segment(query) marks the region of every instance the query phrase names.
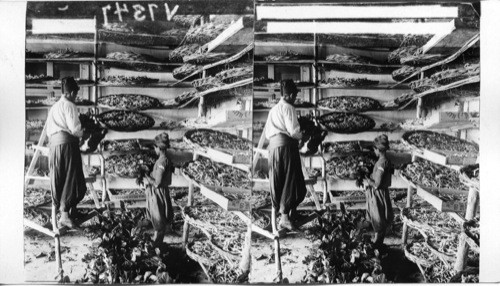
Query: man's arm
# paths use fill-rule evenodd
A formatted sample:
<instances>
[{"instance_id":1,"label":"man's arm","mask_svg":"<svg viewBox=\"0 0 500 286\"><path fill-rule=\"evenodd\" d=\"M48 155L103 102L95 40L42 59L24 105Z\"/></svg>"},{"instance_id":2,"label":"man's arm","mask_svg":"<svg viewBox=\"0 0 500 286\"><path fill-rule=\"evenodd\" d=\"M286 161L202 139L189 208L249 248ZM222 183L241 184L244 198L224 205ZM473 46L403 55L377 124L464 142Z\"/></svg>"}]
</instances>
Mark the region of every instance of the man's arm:
<instances>
[{"instance_id":1,"label":"man's arm","mask_svg":"<svg viewBox=\"0 0 500 286\"><path fill-rule=\"evenodd\" d=\"M65 110L66 122L69 129L73 135L77 137L81 137L83 136L83 132L80 120L79 119L78 112L75 104L69 104Z\"/></svg>"}]
</instances>

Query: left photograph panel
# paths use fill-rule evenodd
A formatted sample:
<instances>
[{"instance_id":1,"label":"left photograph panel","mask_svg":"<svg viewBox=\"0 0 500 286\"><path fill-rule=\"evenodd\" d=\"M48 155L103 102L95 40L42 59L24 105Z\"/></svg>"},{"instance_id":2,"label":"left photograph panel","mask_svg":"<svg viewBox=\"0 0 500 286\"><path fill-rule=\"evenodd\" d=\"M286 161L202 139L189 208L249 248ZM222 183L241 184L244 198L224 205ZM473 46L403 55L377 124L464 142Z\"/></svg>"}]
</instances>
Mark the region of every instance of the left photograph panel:
<instances>
[{"instance_id":1,"label":"left photograph panel","mask_svg":"<svg viewBox=\"0 0 500 286\"><path fill-rule=\"evenodd\" d=\"M24 257L26 282L115 283L242 283L248 282L252 215L251 204L253 45L254 1L195 0L191 1L78 1L28 2L26 14L26 130L24 202Z\"/></svg>"}]
</instances>

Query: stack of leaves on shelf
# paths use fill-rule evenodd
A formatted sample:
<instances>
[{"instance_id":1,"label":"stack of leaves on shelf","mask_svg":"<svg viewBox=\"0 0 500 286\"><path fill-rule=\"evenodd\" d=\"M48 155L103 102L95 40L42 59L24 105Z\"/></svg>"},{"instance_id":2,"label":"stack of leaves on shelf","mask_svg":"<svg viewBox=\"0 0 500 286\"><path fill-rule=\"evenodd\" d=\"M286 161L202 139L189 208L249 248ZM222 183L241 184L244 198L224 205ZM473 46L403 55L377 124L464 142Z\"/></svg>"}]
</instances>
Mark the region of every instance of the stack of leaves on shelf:
<instances>
[{"instance_id":1,"label":"stack of leaves on shelf","mask_svg":"<svg viewBox=\"0 0 500 286\"><path fill-rule=\"evenodd\" d=\"M325 60L333 63L346 64L371 64L371 63L369 59L364 57L351 54L348 54L345 53L341 54L336 54L328 55Z\"/></svg>"},{"instance_id":2,"label":"stack of leaves on shelf","mask_svg":"<svg viewBox=\"0 0 500 286\"><path fill-rule=\"evenodd\" d=\"M218 72L214 77L219 79L225 83L230 83L239 81L247 78L251 78L253 73L253 66L249 65L244 65L246 66L243 66L232 68Z\"/></svg>"},{"instance_id":3,"label":"stack of leaves on shelf","mask_svg":"<svg viewBox=\"0 0 500 286\"><path fill-rule=\"evenodd\" d=\"M187 244L186 249L186 254L192 259L208 267L213 264L222 259L224 259L216 250L209 241L208 239L202 238L201 239L197 239Z\"/></svg>"},{"instance_id":4,"label":"stack of leaves on shelf","mask_svg":"<svg viewBox=\"0 0 500 286\"><path fill-rule=\"evenodd\" d=\"M457 81L469 78L473 76L476 76L480 74L480 64L467 64L462 68L451 69L439 72L432 75L430 78L439 84L445 85Z\"/></svg>"},{"instance_id":5,"label":"stack of leaves on shelf","mask_svg":"<svg viewBox=\"0 0 500 286\"><path fill-rule=\"evenodd\" d=\"M375 121L369 117L365 115L353 113L339 112L334 112L322 115L319 119L319 122L323 125L330 131L337 133L349 134L362 132L370 130L375 127Z\"/></svg>"},{"instance_id":6,"label":"stack of leaves on shelf","mask_svg":"<svg viewBox=\"0 0 500 286\"><path fill-rule=\"evenodd\" d=\"M60 98L61 97L52 97L43 99L26 100L26 106L51 106L57 102ZM93 103L92 101L85 99L81 97L77 96L74 102L77 105L92 105Z\"/></svg>"},{"instance_id":7,"label":"stack of leaves on shelf","mask_svg":"<svg viewBox=\"0 0 500 286\"><path fill-rule=\"evenodd\" d=\"M439 151L439 150L456 152L458 154L477 154L479 151L479 147L475 144L450 135L429 131L421 130L419 131L412 131L408 132L403 135L403 141L412 146L419 148L430 150L434 150Z\"/></svg>"},{"instance_id":8,"label":"stack of leaves on shelf","mask_svg":"<svg viewBox=\"0 0 500 286\"><path fill-rule=\"evenodd\" d=\"M106 56L107 59L111 59L119 61L139 61L144 62L149 60L146 56L132 52L128 52L126 51L124 52L116 52L108 53Z\"/></svg>"},{"instance_id":9,"label":"stack of leaves on shelf","mask_svg":"<svg viewBox=\"0 0 500 286\"><path fill-rule=\"evenodd\" d=\"M409 83L410 88L416 92L418 93L422 93L422 92L440 87L440 84L435 81L434 79L428 78L424 78L422 79L416 80Z\"/></svg>"},{"instance_id":10,"label":"stack of leaves on shelf","mask_svg":"<svg viewBox=\"0 0 500 286\"><path fill-rule=\"evenodd\" d=\"M231 187L243 189L251 189L251 184L250 175L246 172L234 167L221 163L215 162L209 159L200 156L197 160L190 163L183 168L184 173L196 182L212 186L225 187Z\"/></svg>"},{"instance_id":11,"label":"stack of leaves on shelf","mask_svg":"<svg viewBox=\"0 0 500 286\"><path fill-rule=\"evenodd\" d=\"M401 169L401 174L408 180L414 184L424 187L437 189L441 188L446 189L461 190L466 191L467 187L460 181L458 172L451 169L424 159L419 159L409 164L408 164Z\"/></svg>"},{"instance_id":12,"label":"stack of leaves on shelf","mask_svg":"<svg viewBox=\"0 0 500 286\"><path fill-rule=\"evenodd\" d=\"M207 129L197 129L195 130L189 131L184 135L185 139L192 144L195 144L202 147L206 147L216 149L224 149L235 150L250 151L252 143L247 140L232 134L215 130Z\"/></svg>"},{"instance_id":13,"label":"stack of leaves on shelf","mask_svg":"<svg viewBox=\"0 0 500 286\"><path fill-rule=\"evenodd\" d=\"M49 213L43 210L35 208L26 208L25 206L24 210L23 215L24 218L29 220L40 226L44 227L51 223L51 217ZM29 229L26 225L23 229Z\"/></svg>"},{"instance_id":14,"label":"stack of leaves on shelf","mask_svg":"<svg viewBox=\"0 0 500 286\"><path fill-rule=\"evenodd\" d=\"M415 67L407 65L404 66L392 72L392 78L396 81L401 81L409 76L414 73L419 71L420 69L419 67Z\"/></svg>"},{"instance_id":15,"label":"stack of leaves on shelf","mask_svg":"<svg viewBox=\"0 0 500 286\"><path fill-rule=\"evenodd\" d=\"M185 43L190 44L196 43L202 45L207 43L213 40L229 26L226 24L221 24L207 23L202 25L190 28L186 34L184 39Z\"/></svg>"},{"instance_id":16,"label":"stack of leaves on shelf","mask_svg":"<svg viewBox=\"0 0 500 286\"><path fill-rule=\"evenodd\" d=\"M90 84L94 83L94 81L89 79L74 78L78 85L80 85ZM61 79L55 79L53 80L49 80L43 82L48 85L59 86L61 85Z\"/></svg>"},{"instance_id":17,"label":"stack of leaves on shelf","mask_svg":"<svg viewBox=\"0 0 500 286\"><path fill-rule=\"evenodd\" d=\"M200 69L200 66L195 65L191 64L185 64L173 70L173 76L174 78L179 80L184 78L188 76L196 71Z\"/></svg>"},{"instance_id":18,"label":"stack of leaves on shelf","mask_svg":"<svg viewBox=\"0 0 500 286\"><path fill-rule=\"evenodd\" d=\"M160 128L168 130L173 130L180 129L184 127L184 125L182 121L170 120L165 120L167 121L162 121L160 124Z\"/></svg>"},{"instance_id":19,"label":"stack of leaves on shelf","mask_svg":"<svg viewBox=\"0 0 500 286\"><path fill-rule=\"evenodd\" d=\"M182 45L178 47L169 53L169 60L172 62L183 62L183 58L190 55L197 53L201 46L198 44L191 44L187 45Z\"/></svg>"},{"instance_id":20,"label":"stack of leaves on shelf","mask_svg":"<svg viewBox=\"0 0 500 286\"><path fill-rule=\"evenodd\" d=\"M330 62L337 68L341 70L358 73L379 73L383 70L378 66L373 65L371 61L368 58L351 54L347 54L334 54L326 56L326 61Z\"/></svg>"},{"instance_id":21,"label":"stack of leaves on shelf","mask_svg":"<svg viewBox=\"0 0 500 286\"><path fill-rule=\"evenodd\" d=\"M181 26L189 28L193 26L201 17L201 15L181 15L177 14L172 17L172 21Z\"/></svg>"},{"instance_id":22,"label":"stack of leaves on shelf","mask_svg":"<svg viewBox=\"0 0 500 286\"><path fill-rule=\"evenodd\" d=\"M208 268L208 272L211 280L215 283L220 283L233 284L240 283L239 279L242 272L238 268L224 260L220 260L213 265Z\"/></svg>"},{"instance_id":23,"label":"stack of leaves on shelf","mask_svg":"<svg viewBox=\"0 0 500 286\"><path fill-rule=\"evenodd\" d=\"M194 90L196 91L188 91L183 93L175 98L177 105L181 105L187 102L198 95L198 91Z\"/></svg>"},{"instance_id":24,"label":"stack of leaves on shelf","mask_svg":"<svg viewBox=\"0 0 500 286\"><path fill-rule=\"evenodd\" d=\"M343 78L338 77L334 78L329 78L325 80L320 80L317 84L321 87L343 87L341 88L356 87L372 86L377 85L379 81L370 80L366 78Z\"/></svg>"},{"instance_id":25,"label":"stack of leaves on shelf","mask_svg":"<svg viewBox=\"0 0 500 286\"><path fill-rule=\"evenodd\" d=\"M101 145L103 149L103 151L116 152L125 152L137 150L141 149L141 146L138 140L139 139L126 139L124 140L108 140L102 141Z\"/></svg>"},{"instance_id":26,"label":"stack of leaves on shelf","mask_svg":"<svg viewBox=\"0 0 500 286\"><path fill-rule=\"evenodd\" d=\"M413 241L405 246L405 256L411 261L418 264L422 267L431 267L439 261L438 257L433 253L428 245L424 239L418 239L420 240Z\"/></svg>"},{"instance_id":27,"label":"stack of leaves on shelf","mask_svg":"<svg viewBox=\"0 0 500 286\"><path fill-rule=\"evenodd\" d=\"M268 61L287 61L300 60L305 58L307 57L291 50L286 50L286 51L271 55L265 56L265 60Z\"/></svg>"},{"instance_id":28,"label":"stack of leaves on shelf","mask_svg":"<svg viewBox=\"0 0 500 286\"><path fill-rule=\"evenodd\" d=\"M42 129L44 126L46 121L38 119L34 119L32 120L26 120L26 125L25 123L26 129L27 130L31 130Z\"/></svg>"},{"instance_id":29,"label":"stack of leaves on shelf","mask_svg":"<svg viewBox=\"0 0 500 286\"><path fill-rule=\"evenodd\" d=\"M137 110L144 110L158 107L161 105L159 100L155 98L146 95L134 94L112 94L98 98L98 105L105 107L114 109Z\"/></svg>"},{"instance_id":30,"label":"stack of leaves on shelf","mask_svg":"<svg viewBox=\"0 0 500 286\"><path fill-rule=\"evenodd\" d=\"M265 191L259 191L253 190L250 198L251 208L252 209L258 209L267 206L271 205L271 198L269 192Z\"/></svg>"},{"instance_id":31,"label":"stack of leaves on shelf","mask_svg":"<svg viewBox=\"0 0 500 286\"><path fill-rule=\"evenodd\" d=\"M328 109L332 111L345 112L362 112L370 110L376 110L381 108L381 104L376 100L369 97L353 96L333 96L335 97L324 98L318 101L318 106L324 108Z\"/></svg>"},{"instance_id":32,"label":"stack of leaves on shelf","mask_svg":"<svg viewBox=\"0 0 500 286\"><path fill-rule=\"evenodd\" d=\"M128 23L118 22L116 23L110 23L103 25L103 27L105 30L117 32L129 33L133 33L134 31L134 30Z\"/></svg>"},{"instance_id":33,"label":"stack of leaves on shelf","mask_svg":"<svg viewBox=\"0 0 500 286\"><path fill-rule=\"evenodd\" d=\"M99 115L99 120L106 125L107 128L117 131L121 131L128 132L137 131L151 128L155 123L154 119L149 116L148 115L132 111L120 110L113 110L111 111L105 112Z\"/></svg>"},{"instance_id":34,"label":"stack of leaves on shelf","mask_svg":"<svg viewBox=\"0 0 500 286\"><path fill-rule=\"evenodd\" d=\"M60 59L75 58L91 57L95 56L91 53L86 53L82 52L74 51L68 48L64 50L61 50L44 54L44 58L47 59Z\"/></svg>"},{"instance_id":35,"label":"stack of leaves on shelf","mask_svg":"<svg viewBox=\"0 0 500 286\"><path fill-rule=\"evenodd\" d=\"M434 208L403 208L401 215L406 219L414 223L409 223L410 226L414 226L419 227L419 231L425 236L429 236L437 232L441 232L454 233L459 234L461 226L457 221L445 212L438 211Z\"/></svg>"},{"instance_id":36,"label":"stack of leaves on shelf","mask_svg":"<svg viewBox=\"0 0 500 286\"><path fill-rule=\"evenodd\" d=\"M313 225L310 229L306 230L306 234L313 244L317 246L312 254L306 258L304 262L309 266L302 281L304 283L359 283L363 282L378 283L387 282L381 263L378 250L375 250L373 246L368 239L364 239L361 233L356 227L357 223L364 217L364 213L359 211L355 212L342 212L328 211L318 218L318 222Z\"/></svg>"},{"instance_id":37,"label":"stack of leaves on shelf","mask_svg":"<svg viewBox=\"0 0 500 286\"><path fill-rule=\"evenodd\" d=\"M35 52L34 52L30 50L26 49L25 52L25 57L26 59L35 58L41 58L43 57L43 53Z\"/></svg>"},{"instance_id":38,"label":"stack of leaves on shelf","mask_svg":"<svg viewBox=\"0 0 500 286\"><path fill-rule=\"evenodd\" d=\"M396 64L400 64L401 62L400 63L401 58L413 55L417 55L422 53L422 51L419 47L415 46L407 46L405 47L401 47L391 52L388 56L388 62L391 63Z\"/></svg>"},{"instance_id":39,"label":"stack of leaves on shelf","mask_svg":"<svg viewBox=\"0 0 500 286\"><path fill-rule=\"evenodd\" d=\"M99 80L99 83L103 85L116 85L120 86L135 85L144 85L154 83L158 83L159 79L150 78L145 76L108 76Z\"/></svg>"},{"instance_id":40,"label":"stack of leaves on shelf","mask_svg":"<svg viewBox=\"0 0 500 286\"><path fill-rule=\"evenodd\" d=\"M479 189L479 174L480 176L479 168L479 164L474 164L472 165L468 165L460 169L460 171L461 177L466 185L473 187L476 189Z\"/></svg>"},{"instance_id":41,"label":"stack of leaves on shelf","mask_svg":"<svg viewBox=\"0 0 500 286\"><path fill-rule=\"evenodd\" d=\"M192 82L191 84L199 91L203 91L223 86L225 84L218 78L214 77L210 76L210 77L201 78L193 81Z\"/></svg>"},{"instance_id":42,"label":"stack of leaves on shelf","mask_svg":"<svg viewBox=\"0 0 500 286\"><path fill-rule=\"evenodd\" d=\"M265 77L257 77L259 78L254 78L254 86L265 86L267 84L275 82L275 81L276 80Z\"/></svg>"},{"instance_id":43,"label":"stack of leaves on shelf","mask_svg":"<svg viewBox=\"0 0 500 286\"><path fill-rule=\"evenodd\" d=\"M359 152L365 151L364 150L360 144L360 141L340 141L338 142L324 142L323 145L323 152L325 153L338 154L345 154Z\"/></svg>"},{"instance_id":44,"label":"stack of leaves on shelf","mask_svg":"<svg viewBox=\"0 0 500 286\"><path fill-rule=\"evenodd\" d=\"M391 140L389 143L390 149L390 151L394 152L411 153L412 151L412 149L400 140L394 141Z\"/></svg>"},{"instance_id":45,"label":"stack of leaves on shelf","mask_svg":"<svg viewBox=\"0 0 500 286\"><path fill-rule=\"evenodd\" d=\"M24 196L24 208L37 206L51 202L52 202L51 192L50 189L36 188L32 188L30 187L25 189Z\"/></svg>"},{"instance_id":46,"label":"stack of leaves on shelf","mask_svg":"<svg viewBox=\"0 0 500 286\"><path fill-rule=\"evenodd\" d=\"M187 55L183 57L183 62L191 64L195 64L200 65L208 64L220 61L228 57L228 53L192 53L194 54Z\"/></svg>"},{"instance_id":47,"label":"stack of leaves on shelf","mask_svg":"<svg viewBox=\"0 0 500 286\"><path fill-rule=\"evenodd\" d=\"M419 66L424 66L432 64L444 58L444 55L438 54L420 54L416 55L409 55L405 56L400 59L400 63L404 65Z\"/></svg>"},{"instance_id":48,"label":"stack of leaves on shelf","mask_svg":"<svg viewBox=\"0 0 500 286\"><path fill-rule=\"evenodd\" d=\"M368 153L369 154L357 154L344 156L334 157L327 161L326 165L326 169L327 175L335 179L352 180L356 180L360 183L362 183L363 179L370 176L372 172L374 165L376 161L376 157L372 154Z\"/></svg>"},{"instance_id":49,"label":"stack of leaves on shelf","mask_svg":"<svg viewBox=\"0 0 500 286\"><path fill-rule=\"evenodd\" d=\"M46 81L50 81L55 79L54 77L41 74L39 75L33 75L29 74L25 76L25 82L28 83L41 83Z\"/></svg>"},{"instance_id":50,"label":"stack of leaves on shelf","mask_svg":"<svg viewBox=\"0 0 500 286\"><path fill-rule=\"evenodd\" d=\"M252 224L264 229L268 227L271 223L271 219L269 215L265 212L263 211L253 210L251 211L252 219Z\"/></svg>"},{"instance_id":51,"label":"stack of leaves on shelf","mask_svg":"<svg viewBox=\"0 0 500 286\"><path fill-rule=\"evenodd\" d=\"M264 101L258 101L254 99L254 109L269 109L275 106L279 101L279 99L271 99ZM311 103L304 100L300 98L296 98L295 102L293 104L294 107L299 108L310 108L315 106Z\"/></svg>"},{"instance_id":52,"label":"stack of leaves on shelf","mask_svg":"<svg viewBox=\"0 0 500 286\"><path fill-rule=\"evenodd\" d=\"M226 211L211 201L205 200L205 203L194 206L188 206L184 207L183 211L183 215L187 216L191 219L196 220L204 224L206 228L212 227L221 229L232 230L243 232L247 229L247 224L239 217L233 212Z\"/></svg>"},{"instance_id":53,"label":"stack of leaves on shelf","mask_svg":"<svg viewBox=\"0 0 500 286\"><path fill-rule=\"evenodd\" d=\"M105 159L105 166L107 174L112 174L116 175L120 177L129 178L137 178L143 173L149 174L151 172L156 160L156 156L151 152L143 151L141 152L113 155Z\"/></svg>"},{"instance_id":54,"label":"stack of leaves on shelf","mask_svg":"<svg viewBox=\"0 0 500 286\"><path fill-rule=\"evenodd\" d=\"M187 29L170 29L160 33L161 36L169 37L171 38L182 39L185 35L187 31Z\"/></svg>"}]
</instances>

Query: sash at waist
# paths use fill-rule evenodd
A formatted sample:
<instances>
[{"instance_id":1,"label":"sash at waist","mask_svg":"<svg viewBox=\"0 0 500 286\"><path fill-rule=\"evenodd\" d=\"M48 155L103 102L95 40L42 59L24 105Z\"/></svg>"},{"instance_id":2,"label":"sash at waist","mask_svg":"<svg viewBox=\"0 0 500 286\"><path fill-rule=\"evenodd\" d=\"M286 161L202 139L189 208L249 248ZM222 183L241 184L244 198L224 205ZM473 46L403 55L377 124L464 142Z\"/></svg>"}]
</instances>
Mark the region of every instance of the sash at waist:
<instances>
[{"instance_id":1,"label":"sash at waist","mask_svg":"<svg viewBox=\"0 0 500 286\"><path fill-rule=\"evenodd\" d=\"M63 144L72 143L78 143L79 141L79 139L77 137L70 134L66 132L62 131L63 132L58 132L50 136L49 143L51 147Z\"/></svg>"},{"instance_id":2,"label":"sash at waist","mask_svg":"<svg viewBox=\"0 0 500 286\"><path fill-rule=\"evenodd\" d=\"M270 138L269 141L268 150L272 150L272 149L284 146L293 145L298 145L298 141L294 139L287 135L282 133L278 133Z\"/></svg>"}]
</instances>

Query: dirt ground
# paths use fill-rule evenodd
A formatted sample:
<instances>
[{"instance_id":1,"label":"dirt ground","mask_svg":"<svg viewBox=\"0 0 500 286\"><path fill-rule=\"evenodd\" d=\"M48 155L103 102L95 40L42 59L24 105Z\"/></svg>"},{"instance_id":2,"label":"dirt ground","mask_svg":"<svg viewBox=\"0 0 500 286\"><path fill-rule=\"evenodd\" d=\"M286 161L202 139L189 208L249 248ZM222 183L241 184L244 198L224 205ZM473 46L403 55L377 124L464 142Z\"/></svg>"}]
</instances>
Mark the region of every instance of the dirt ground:
<instances>
[{"instance_id":1,"label":"dirt ground","mask_svg":"<svg viewBox=\"0 0 500 286\"><path fill-rule=\"evenodd\" d=\"M53 238L32 230L27 230L25 233L24 243L25 257L25 282L49 283L53 283L57 282L56 277L58 273L57 265L55 260L54 243L55 243ZM65 276L68 276L69 282L73 283L79 279L83 278L86 272L87 264L81 260L89 251L88 247L92 245L92 241L84 235L84 231L71 231L65 234L61 238L61 257ZM196 263L190 263L188 267L192 267L193 280L199 283L207 283L208 281L205 275L201 269ZM166 236L163 241L180 252L182 245L182 240L181 236ZM154 232L150 228L148 232Z\"/></svg>"},{"instance_id":2,"label":"dirt ground","mask_svg":"<svg viewBox=\"0 0 500 286\"><path fill-rule=\"evenodd\" d=\"M311 253L311 249L315 247L310 240L308 240L303 232L298 232L294 233L289 233L284 237L280 239L281 259L283 278L290 283L301 283L306 273L307 268L307 264L301 262ZM388 256L382 260L382 265L389 281L397 283L416 283L423 282L423 278L421 275L417 266L405 258L401 245L401 229L399 224L394 227L394 232L386 237L385 243L388 247ZM252 267L249 279L249 283L272 283L276 277L276 267L274 261L274 244L270 239L254 236L252 247ZM301 230L305 230L315 222L315 220L301 227Z\"/></svg>"}]
</instances>

